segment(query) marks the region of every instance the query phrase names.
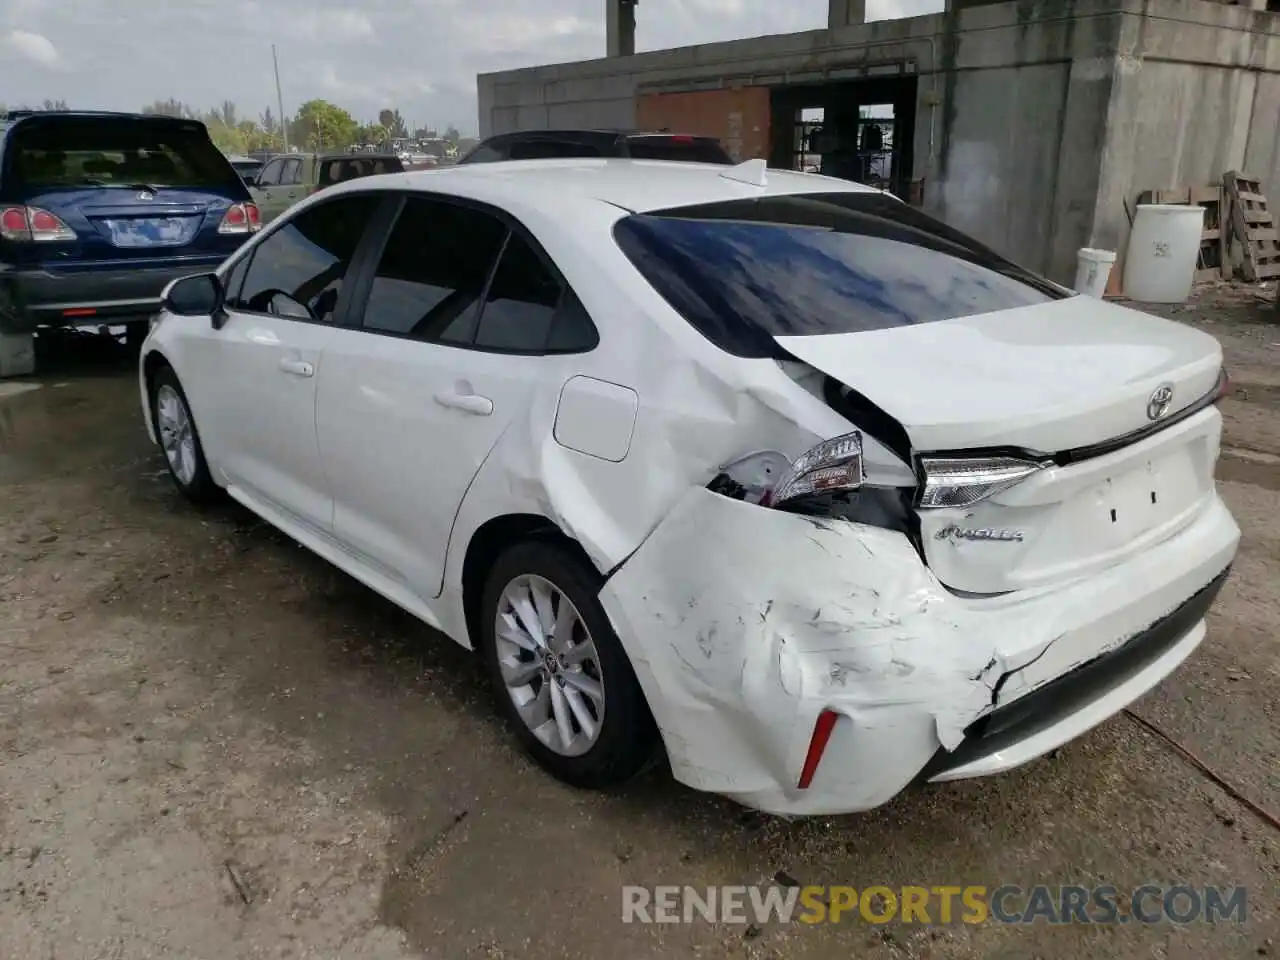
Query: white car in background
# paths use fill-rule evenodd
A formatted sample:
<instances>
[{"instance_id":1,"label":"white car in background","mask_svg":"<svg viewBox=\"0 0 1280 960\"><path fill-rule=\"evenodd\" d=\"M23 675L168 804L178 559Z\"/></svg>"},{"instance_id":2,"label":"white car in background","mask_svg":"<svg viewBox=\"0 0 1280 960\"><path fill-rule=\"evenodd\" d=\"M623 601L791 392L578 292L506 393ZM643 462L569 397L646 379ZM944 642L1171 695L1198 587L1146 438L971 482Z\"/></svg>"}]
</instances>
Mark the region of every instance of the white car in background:
<instances>
[{"instance_id":1,"label":"white car in background","mask_svg":"<svg viewBox=\"0 0 1280 960\"><path fill-rule=\"evenodd\" d=\"M212 273L174 282L141 356L141 389L147 422L180 491L198 501L223 491L309 548L487 660L501 706L527 750L552 773L575 785L601 787L632 777L662 745L678 780L774 813L815 814L871 809L916 781L991 775L1040 756L1112 715L1172 672L1204 638L1204 617L1236 552L1240 532L1214 488L1225 377L1217 341L1186 326L1068 292L893 198L855 184L746 163L737 167L621 160L539 160L386 176L337 185L297 205Z\"/></svg>"}]
</instances>

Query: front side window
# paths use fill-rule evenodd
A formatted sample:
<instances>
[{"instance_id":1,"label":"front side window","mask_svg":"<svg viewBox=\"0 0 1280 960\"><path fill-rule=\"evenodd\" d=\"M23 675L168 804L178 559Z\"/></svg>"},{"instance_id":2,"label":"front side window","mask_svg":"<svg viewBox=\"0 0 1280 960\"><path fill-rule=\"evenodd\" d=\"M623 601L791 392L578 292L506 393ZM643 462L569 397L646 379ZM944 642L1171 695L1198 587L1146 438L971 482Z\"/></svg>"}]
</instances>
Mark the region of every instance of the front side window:
<instances>
[{"instance_id":1,"label":"front side window","mask_svg":"<svg viewBox=\"0 0 1280 960\"><path fill-rule=\"evenodd\" d=\"M773 337L852 333L934 322L1035 305L1072 294L1008 261L980 243L896 199L878 193L842 192L729 201L624 217L614 228L615 241L643 276L692 325L723 350L744 357L781 356Z\"/></svg>"},{"instance_id":2,"label":"front side window","mask_svg":"<svg viewBox=\"0 0 1280 960\"><path fill-rule=\"evenodd\" d=\"M290 158L285 165L280 180L281 185L295 185L301 183L302 162L300 158Z\"/></svg>"},{"instance_id":3,"label":"front side window","mask_svg":"<svg viewBox=\"0 0 1280 960\"><path fill-rule=\"evenodd\" d=\"M258 186L270 186L279 185L285 160L274 160L266 165L259 176L258 181Z\"/></svg>"},{"instance_id":4,"label":"front side window","mask_svg":"<svg viewBox=\"0 0 1280 960\"><path fill-rule=\"evenodd\" d=\"M501 249L508 229L497 217L468 207L423 197L409 197L405 204L382 254L365 309L363 326L369 330L409 337L416 340L460 344L471 343L479 303L494 263Z\"/></svg>"},{"instance_id":5,"label":"front side window","mask_svg":"<svg viewBox=\"0 0 1280 960\"><path fill-rule=\"evenodd\" d=\"M374 194L343 197L309 208L274 230L255 248L241 291L230 305L235 309L325 323L333 323L342 286L363 233L380 201Z\"/></svg>"}]
</instances>

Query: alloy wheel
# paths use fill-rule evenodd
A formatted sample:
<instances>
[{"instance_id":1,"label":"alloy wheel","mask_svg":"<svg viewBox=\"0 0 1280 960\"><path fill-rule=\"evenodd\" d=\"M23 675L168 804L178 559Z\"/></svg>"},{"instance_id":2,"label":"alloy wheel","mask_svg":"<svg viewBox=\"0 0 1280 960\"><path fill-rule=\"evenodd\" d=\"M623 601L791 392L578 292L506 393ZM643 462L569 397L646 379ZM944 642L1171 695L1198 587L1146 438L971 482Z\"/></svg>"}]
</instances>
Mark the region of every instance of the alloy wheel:
<instances>
[{"instance_id":1,"label":"alloy wheel","mask_svg":"<svg viewBox=\"0 0 1280 960\"><path fill-rule=\"evenodd\" d=\"M536 575L523 575L510 580L499 596L495 627L498 663L506 688L521 720L541 743L559 755L570 757L584 755L599 738L605 709L605 692L595 644L579 611L566 594L549 581Z\"/></svg>"}]
</instances>

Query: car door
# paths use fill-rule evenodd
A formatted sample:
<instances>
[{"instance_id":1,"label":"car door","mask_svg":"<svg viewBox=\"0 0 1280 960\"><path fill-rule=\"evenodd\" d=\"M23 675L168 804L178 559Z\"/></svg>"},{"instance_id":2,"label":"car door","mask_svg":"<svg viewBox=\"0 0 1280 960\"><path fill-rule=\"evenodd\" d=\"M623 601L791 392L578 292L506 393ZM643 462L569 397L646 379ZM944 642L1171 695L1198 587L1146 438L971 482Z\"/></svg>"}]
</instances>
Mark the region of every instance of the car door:
<instances>
[{"instance_id":1,"label":"car door","mask_svg":"<svg viewBox=\"0 0 1280 960\"><path fill-rule=\"evenodd\" d=\"M351 550L375 561L380 571L425 600L440 593L451 527L467 487L508 426L517 428L539 384L561 384L566 358L545 355L558 309L569 295L543 253L523 230L490 211L447 199L419 194L408 196L370 276L360 282L368 287L361 324L337 330L325 348L319 380L316 421L324 467L334 494L334 533Z\"/></svg>"},{"instance_id":2,"label":"car door","mask_svg":"<svg viewBox=\"0 0 1280 960\"><path fill-rule=\"evenodd\" d=\"M276 208L273 192L279 185L285 162L288 158L280 157L272 160L265 164L250 190L252 198L259 208L260 215L264 224L277 217L284 207Z\"/></svg>"},{"instance_id":3,"label":"car door","mask_svg":"<svg viewBox=\"0 0 1280 960\"><path fill-rule=\"evenodd\" d=\"M316 379L323 348L348 312L347 276L355 251L380 200L376 195L348 195L311 207L280 225L252 249L242 283L229 287L223 324L208 329L188 350L189 377L200 403L201 429L226 482L243 496L313 530L329 535L332 525L332 497L321 466L315 426Z\"/></svg>"},{"instance_id":4,"label":"car door","mask_svg":"<svg viewBox=\"0 0 1280 960\"><path fill-rule=\"evenodd\" d=\"M303 181L304 157L296 156L288 159L285 164L281 176L280 185L273 189L279 191L279 202L283 204L283 209L288 209L308 194Z\"/></svg>"}]
</instances>

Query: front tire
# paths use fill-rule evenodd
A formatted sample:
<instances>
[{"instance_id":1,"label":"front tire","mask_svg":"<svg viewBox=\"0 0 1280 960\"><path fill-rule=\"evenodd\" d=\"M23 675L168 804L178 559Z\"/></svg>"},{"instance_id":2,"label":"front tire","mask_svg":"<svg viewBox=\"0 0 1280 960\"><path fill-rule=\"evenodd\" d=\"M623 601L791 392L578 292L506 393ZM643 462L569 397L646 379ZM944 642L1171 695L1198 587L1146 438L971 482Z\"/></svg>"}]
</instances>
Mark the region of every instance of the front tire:
<instances>
[{"instance_id":1,"label":"front tire","mask_svg":"<svg viewBox=\"0 0 1280 960\"><path fill-rule=\"evenodd\" d=\"M480 642L498 703L526 751L547 771L572 786L597 789L618 785L634 777L652 758L657 740L656 728L633 669L598 598L600 579L596 571L558 543L540 540L517 544L501 555L491 570L483 592Z\"/></svg>"},{"instance_id":2,"label":"front tire","mask_svg":"<svg viewBox=\"0 0 1280 960\"><path fill-rule=\"evenodd\" d=\"M174 371L166 366L157 372L152 381L151 392L152 421L163 452L171 479L182 495L193 502L203 504L215 500L221 491L211 476L188 401Z\"/></svg>"}]
</instances>

